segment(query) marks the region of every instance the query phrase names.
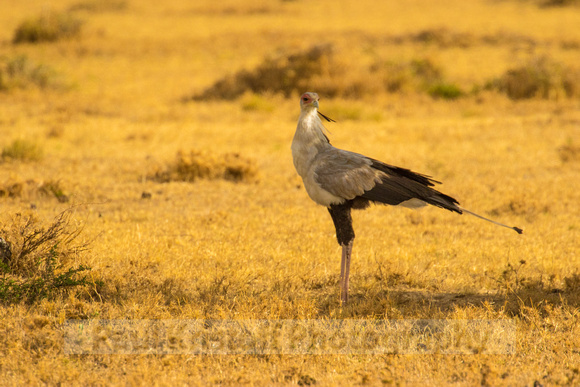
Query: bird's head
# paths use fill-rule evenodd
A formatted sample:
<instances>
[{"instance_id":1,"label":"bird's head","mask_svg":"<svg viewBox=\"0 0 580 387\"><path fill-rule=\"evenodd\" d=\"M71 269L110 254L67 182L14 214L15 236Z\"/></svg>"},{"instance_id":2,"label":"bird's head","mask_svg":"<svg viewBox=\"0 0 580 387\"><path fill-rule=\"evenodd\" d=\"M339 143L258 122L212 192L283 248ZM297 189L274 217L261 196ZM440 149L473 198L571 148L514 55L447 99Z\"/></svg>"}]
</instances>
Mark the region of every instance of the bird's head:
<instances>
[{"instance_id":1,"label":"bird's head","mask_svg":"<svg viewBox=\"0 0 580 387\"><path fill-rule=\"evenodd\" d=\"M319 97L317 93L309 92L305 92L300 98L300 104L301 108L303 111L307 111L313 109L317 109L319 106Z\"/></svg>"},{"instance_id":2,"label":"bird's head","mask_svg":"<svg viewBox=\"0 0 580 387\"><path fill-rule=\"evenodd\" d=\"M326 120L330 122L335 122L335 121L321 113L321 112L317 110L319 107L319 97L317 93L311 92L306 92L300 97L300 101L301 111L304 113L316 112Z\"/></svg>"}]
</instances>

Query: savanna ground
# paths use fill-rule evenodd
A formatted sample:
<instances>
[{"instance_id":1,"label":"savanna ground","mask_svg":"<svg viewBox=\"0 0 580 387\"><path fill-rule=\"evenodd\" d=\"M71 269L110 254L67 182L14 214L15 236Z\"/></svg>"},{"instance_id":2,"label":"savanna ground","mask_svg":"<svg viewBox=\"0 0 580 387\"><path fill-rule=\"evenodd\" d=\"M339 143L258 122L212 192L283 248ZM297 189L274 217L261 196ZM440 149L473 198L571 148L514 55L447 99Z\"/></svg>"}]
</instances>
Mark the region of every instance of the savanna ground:
<instances>
[{"instance_id":1,"label":"savanna ground","mask_svg":"<svg viewBox=\"0 0 580 387\"><path fill-rule=\"evenodd\" d=\"M578 216L580 165L580 7L573 1L258 1L202 1L70 0L36 1L5 0L0 7L0 181L2 282L0 384L167 385L202 384L355 384L564 385L580 383L580 220ZM63 322L91 319L511 319L517 326L516 349L512 354L255 355L69 355L63 351ZM464 207L525 230L523 236L467 215L459 216L433 207L415 211L381 206L354 214L356 237L352 267L350 304L340 307L338 283L340 253L329 214L309 199L293 167L289 148L299 110L297 96L307 90L321 94L321 111L339 121L328 125L333 144L430 175L443 182L442 191L458 198ZM56 26L52 33L42 32L41 24Z\"/></svg>"}]
</instances>

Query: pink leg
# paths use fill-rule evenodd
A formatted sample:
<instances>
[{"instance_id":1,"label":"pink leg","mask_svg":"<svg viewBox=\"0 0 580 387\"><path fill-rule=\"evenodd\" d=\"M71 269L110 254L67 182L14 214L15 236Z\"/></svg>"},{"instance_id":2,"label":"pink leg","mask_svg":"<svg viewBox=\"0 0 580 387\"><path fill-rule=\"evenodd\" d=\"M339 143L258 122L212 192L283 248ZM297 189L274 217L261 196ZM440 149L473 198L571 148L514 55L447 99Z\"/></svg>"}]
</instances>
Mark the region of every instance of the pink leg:
<instances>
[{"instance_id":1,"label":"pink leg","mask_svg":"<svg viewBox=\"0 0 580 387\"><path fill-rule=\"evenodd\" d=\"M342 245L341 268L340 287L341 285L341 300L343 305L347 304L348 299L349 279L350 265L351 259L351 255L353 244L352 240L346 245Z\"/></svg>"}]
</instances>

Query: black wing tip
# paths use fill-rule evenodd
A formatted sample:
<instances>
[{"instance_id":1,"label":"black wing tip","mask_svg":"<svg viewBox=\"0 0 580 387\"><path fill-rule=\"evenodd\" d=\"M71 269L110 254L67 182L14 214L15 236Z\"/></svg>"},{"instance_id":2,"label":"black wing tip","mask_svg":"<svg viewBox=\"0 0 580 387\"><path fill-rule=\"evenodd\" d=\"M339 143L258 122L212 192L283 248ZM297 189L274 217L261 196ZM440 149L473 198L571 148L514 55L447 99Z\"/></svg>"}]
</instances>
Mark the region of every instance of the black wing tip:
<instances>
[{"instance_id":1,"label":"black wing tip","mask_svg":"<svg viewBox=\"0 0 580 387\"><path fill-rule=\"evenodd\" d=\"M523 230L520 228L516 227L512 227L513 231L514 230L519 234L523 234Z\"/></svg>"}]
</instances>

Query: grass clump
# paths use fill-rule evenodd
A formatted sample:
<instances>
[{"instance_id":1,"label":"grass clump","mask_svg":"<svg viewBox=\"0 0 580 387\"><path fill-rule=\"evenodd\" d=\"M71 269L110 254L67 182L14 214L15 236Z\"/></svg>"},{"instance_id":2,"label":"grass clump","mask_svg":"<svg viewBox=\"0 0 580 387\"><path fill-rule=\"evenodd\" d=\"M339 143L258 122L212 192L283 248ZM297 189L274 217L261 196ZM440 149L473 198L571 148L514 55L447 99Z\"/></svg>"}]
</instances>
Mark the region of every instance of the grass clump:
<instances>
[{"instance_id":1,"label":"grass clump","mask_svg":"<svg viewBox=\"0 0 580 387\"><path fill-rule=\"evenodd\" d=\"M523 65L509 70L499 78L487 84L487 89L495 89L505 94L510 98L515 100L537 98L548 99L562 97L575 97L580 96L580 71L567 67L561 65L552 61L545 57L535 58Z\"/></svg>"},{"instance_id":2,"label":"grass clump","mask_svg":"<svg viewBox=\"0 0 580 387\"><path fill-rule=\"evenodd\" d=\"M32 302L39 299L51 297L73 288L89 285L85 272L90 270L89 266L79 265L71 265L75 258L87 249L87 244L76 244L75 240L82 230L78 228L71 228L71 211L67 210L58 215L50 225L44 227L34 216L18 214L9 222L3 224L0 230L0 302L7 304L22 302Z\"/></svg>"},{"instance_id":3,"label":"grass clump","mask_svg":"<svg viewBox=\"0 0 580 387\"><path fill-rule=\"evenodd\" d=\"M1 156L3 161L9 160L22 161L38 161L42 159L43 155L43 149L36 143L32 141L23 139L17 139L2 149Z\"/></svg>"},{"instance_id":4,"label":"grass clump","mask_svg":"<svg viewBox=\"0 0 580 387\"><path fill-rule=\"evenodd\" d=\"M62 85L57 72L47 65L35 63L26 56L22 55L11 58L0 58L0 91L6 91L14 89L26 89L30 87L37 87L42 89L47 88L57 88Z\"/></svg>"},{"instance_id":5,"label":"grass clump","mask_svg":"<svg viewBox=\"0 0 580 387\"><path fill-rule=\"evenodd\" d=\"M193 150L189 152L179 151L174 162L164 169L157 171L150 176L151 180L165 183L166 182L176 181L193 182L200 178L211 179L222 179L237 182L247 182L256 181L258 174L258 168L253 160L243 157L237 153L213 154L206 151Z\"/></svg>"},{"instance_id":6,"label":"grass clump","mask_svg":"<svg viewBox=\"0 0 580 387\"><path fill-rule=\"evenodd\" d=\"M14 33L13 40L13 44L28 43L50 42L75 37L80 34L83 22L75 17L71 14L66 12L57 12L49 10L44 12L38 17L25 20L18 26Z\"/></svg>"}]
</instances>

